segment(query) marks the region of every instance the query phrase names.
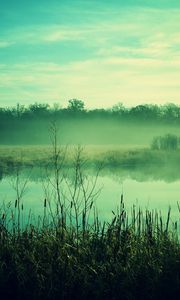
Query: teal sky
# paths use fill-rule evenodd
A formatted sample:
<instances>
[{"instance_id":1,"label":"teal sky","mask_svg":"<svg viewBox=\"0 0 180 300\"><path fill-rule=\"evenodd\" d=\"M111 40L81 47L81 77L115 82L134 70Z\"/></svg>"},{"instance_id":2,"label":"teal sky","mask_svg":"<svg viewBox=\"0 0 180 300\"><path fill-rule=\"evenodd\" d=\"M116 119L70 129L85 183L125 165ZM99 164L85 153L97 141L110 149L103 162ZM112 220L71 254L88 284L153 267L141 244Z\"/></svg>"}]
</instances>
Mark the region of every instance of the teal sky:
<instances>
[{"instance_id":1,"label":"teal sky","mask_svg":"<svg viewBox=\"0 0 180 300\"><path fill-rule=\"evenodd\" d=\"M13 106L18 102L27 105L35 102L58 103L65 107L69 99L74 98L83 99L87 107L109 107L118 102L122 102L127 106L143 103L164 103L169 102L180 103L180 0L116 0L112 1L100 0L22 0L0 0L0 106Z\"/></svg>"}]
</instances>

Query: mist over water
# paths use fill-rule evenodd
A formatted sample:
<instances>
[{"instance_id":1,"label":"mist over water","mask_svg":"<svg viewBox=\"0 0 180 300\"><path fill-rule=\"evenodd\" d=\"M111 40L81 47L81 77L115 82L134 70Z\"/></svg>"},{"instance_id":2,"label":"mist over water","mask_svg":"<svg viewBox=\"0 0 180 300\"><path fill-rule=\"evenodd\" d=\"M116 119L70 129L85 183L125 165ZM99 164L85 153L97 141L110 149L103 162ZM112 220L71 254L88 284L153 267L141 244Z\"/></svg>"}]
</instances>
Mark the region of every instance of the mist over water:
<instances>
[{"instance_id":1,"label":"mist over water","mask_svg":"<svg viewBox=\"0 0 180 300\"><path fill-rule=\"evenodd\" d=\"M133 205L140 206L145 210L146 208L161 211L164 216L171 205L172 209L172 218L178 217L177 203L180 198L180 173L179 169L180 159L179 139L180 133L179 129L180 125L178 117L180 108L171 104L162 106L147 105L126 109L121 105L111 110L96 110L88 111L84 110L83 102L78 100L72 100L67 109L61 109L53 110L46 105L35 104L26 109L20 106L13 110L5 110L0 112L5 117L0 120L1 129L0 134L1 141L0 152L1 157L0 168L1 183L0 190L1 199L6 203L15 201L15 195L9 181L10 177L15 180L14 169L17 165L21 168L22 181L29 176L29 167L33 169L28 180L27 191L23 197L24 207L42 215L42 207L45 196L43 189L42 181L46 181L46 175L43 170L49 165L50 177L54 169L50 164L52 153L52 144L51 127L54 123L57 129L56 134L58 147L68 147L68 158L63 168L72 169L73 152L76 144L82 145L88 162L84 172L91 178L94 178L95 170L101 163L103 167L99 175L96 188L101 191L96 200L96 205L102 219L109 219L112 211L117 209L122 192L128 209ZM158 143L175 137L176 143L176 148L169 147L161 148ZM154 145L152 149L153 140Z\"/></svg>"},{"instance_id":2,"label":"mist over water","mask_svg":"<svg viewBox=\"0 0 180 300\"><path fill-rule=\"evenodd\" d=\"M149 145L155 135L164 135L168 133L171 133L179 135L179 126L175 125L169 125L155 124L152 122L134 122L113 120L111 119L97 118L89 120L79 118L77 119L70 119L57 122L57 125L59 129L58 136L60 143L65 144L100 145L114 145L133 146L131 145L140 146ZM41 121L27 122L20 122L17 127L10 127L0 133L1 139L1 144L24 145L24 144L35 145L43 144L48 145L50 142L49 129L51 122L49 121Z\"/></svg>"},{"instance_id":3,"label":"mist over water","mask_svg":"<svg viewBox=\"0 0 180 300\"><path fill-rule=\"evenodd\" d=\"M99 191L97 197L95 197L95 204L100 220L105 221L103 220L109 221L112 217L112 211L116 212L120 204L121 195L123 194L125 206L127 211L131 212L132 206L135 205L136 209L140 208L145 211L146 209L156 211L161 214L164 219L166 218L169 206L171 209L171 220L175 221L179 220L179 214L177 204L180 200L180 171L176 179L172 176L164 174L158 178L157 179L156 174L149 176L147 170L142 171L140 170L132 171L131 169L127 170L118 169L106 169L101 172L98 178L96 186L96 191ZM39 168L22 170L20 177L22 186L28 177L27 187L22 198L22 202L24 207L24 220L28 220L29 212L36 218L43 215L43 210L44 200L47 196L43 187L47 185L51 195L52 187L48 185L48 179L46 178L44 170ZM16 193L12 186L17 177L10 175L12 176L4 176L0 182L0 189L1 207L9 205L13 209L16 197ZM94 180L95 172L91 169L87 169L86 172L90 183ZM63 193L68 192L66 184L62 183L61 186ZM47 176L53 176L52 172ZM52 198L53 207L55 205ZM68 180L72 180L70 177Z\"/></svg>"}]
</instances>

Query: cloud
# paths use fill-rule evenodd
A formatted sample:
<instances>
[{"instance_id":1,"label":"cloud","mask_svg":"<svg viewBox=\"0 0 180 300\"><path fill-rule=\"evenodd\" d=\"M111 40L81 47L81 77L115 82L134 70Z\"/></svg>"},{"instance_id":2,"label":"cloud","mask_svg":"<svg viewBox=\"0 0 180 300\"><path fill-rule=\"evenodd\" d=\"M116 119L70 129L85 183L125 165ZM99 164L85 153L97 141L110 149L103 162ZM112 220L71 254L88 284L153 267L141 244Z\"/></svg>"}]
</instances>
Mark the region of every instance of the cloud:
<instances>
[{"instance_id":1,"label":"cloud","mask_svg":"<svg viewBox=\"0 0 180 300\"><path fill-rule=\"evenodd\" d=\"M90 11L90 19L86 10L86 18L78 19L74 14L75 22L72 18L72 11L66 18L66 22L52 22L48 25L42 22L32 25L10 28L4 31L0 43L0 48L12 45L12 59L14 63L8 65L8 56L5 64L0 65L0 96L7 101L18 101L26 99L30 102L35 101L44 101L51 102L60 100L65 103L68 99L74 97L86 100L88 106L108 106L119 101L123 101L130 105L136 103L152 101L168 102L170 100L179 103L180 85L178 78L180 78L180 25L179 21L180 10L174 8L169 10L125 6L115 8L111 6L109 10L105 6L100 13ZM24 59L25 63L18 63L17 58L13 51L15 45L19 46L18 51L22 53L20 60ZM52 55L48 50L52 48Z\"/></svg>"},{"instance_id":2,"label":"cloud","mask_svg":"<svg viewBox=\"0 0 180 300\"><path fill-rule=\"evenodd\" d=\"M13 45L13 42L6 41L4 40L0 40L0 48L5 48L9 47Z\"/></svg>"},{"instance_id":3,"label":"cloud","mask_svg":"<svg viewBox=\"0 0 180 300\"><path fill-rule=\"evenodd\" d=\"M109 13L106 6L103 9L104 15L98 19L92 19L92 22L73 23L60 25L51 23L47 25L39 24L28 26L21 26L8 30L4 34L7 38L9 42L0 42L0 47L5 47L19 45L20 51L22 51L22 57L28 57L33 51L34 57L41 56L40 50L43 54L43 60L46 56L47 61L52 61L52 55L56 52L56 58L54 55L54 61L58 62L58 50L63 64L63 50L65 59L71 62L79 58L80 52L85 60L99 59L111 57L115 57L131 59L135 58L150 59L169 60L170 57L175 57L178 59L180 55L180 34L179 36L180 26L179 20L180 14L180 10L174 9L167 10L137 7L123 7L115 9L111 7ZM51 52L46 51L46 46L52 48ZM139 66L144 64L142 59ZM13 52L11 58L13 60ZM14 60L17 58L14 55ZM33 61L33 56L30 61ZM66 53L69 53L68 57Z\"/></svg>"},{"instance_id":4,"label":"cloud","mask_svg":"<svg viewBox=\"0 0 180 300\"><path fill-rule=\"evenodd\" d=\"M123 101L130 106L138 103L151 102L156 101L160 103L172 101L179 103L179 98L180 86L179 82L180 74L180 64L179 60L173 60L166 61L154 59L132 59L113 57L106 57L108 58L86 60L69 63L63 65L51 63L17 64L7 67L1 66L0 75L1 88L0 93L1 98L6 100L17 98L16 102L21 100L30 102L35 101L46 102L50 103L59 101L63 104L66 105L68 99L73 98L77 98L84 99L88 107L107 107L119 101Z\"/></svg>"}]
</instances>

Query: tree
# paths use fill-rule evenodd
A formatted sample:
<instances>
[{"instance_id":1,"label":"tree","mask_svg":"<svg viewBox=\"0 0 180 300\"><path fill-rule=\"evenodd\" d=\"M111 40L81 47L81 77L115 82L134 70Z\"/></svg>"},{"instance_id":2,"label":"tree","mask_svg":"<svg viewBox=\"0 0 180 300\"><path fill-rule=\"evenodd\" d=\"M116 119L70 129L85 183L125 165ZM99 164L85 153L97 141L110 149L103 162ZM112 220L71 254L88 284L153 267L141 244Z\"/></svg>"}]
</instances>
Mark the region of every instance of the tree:
<instances>
[{"instance_id":1,"label":"tree","mask_svg":"<svg viewBox=\"0 0 180 300\"><path fill-rule=\"evenodd\" d=\"M16 108L12 109L15 116L15 117L20 118L23 114L25 111L25 106L24 105L20 105L18 102Z\"/></svg>"},{"instance_id":2,"label":"tree","mask_svg":"<svg viewBox=\"0 0 180 300\"><path fill-rule=\"evenodd\" d=\"M126 111L126 109L123 104L123 103L120 102L116 104L112 107L111 111L114 113L121 115Z\"/></svg>"},{"instance_id":3,"label":"tree","mask_svg":"<svg viewBox=\"0 0 180 300\"><path fill-rule=\"evenodd\" d=\"M180 107L176 105L173 103L168 103L162 106L162 114L165 119L169 121L170 120L175 120L179 118L180 116Z\"/></svg>"},{"instance_id":4,"label":"tree","mask_svg":"<svg viewBox=\"0 0 180 300\"><path fill-rule=\"evenodd\" d=\"M76 99L72 99L68 101L69 105L68 103L68 110L75 112L85 111L84 110L84 106L85 106L83 101L81 100Z\"/></svg>"},{"instance_id":5,"label":"tree","mask_svg":"<svg viewBox=\"0 0 180 300\"><path fill-rule=\"evenodd\" d=\"M29 109L30 113L34 115L35 116L43 116L48 113L49 105L50 104L45 104L35 103L31 105L30 104Z\"/></svg>"}]
</instances>

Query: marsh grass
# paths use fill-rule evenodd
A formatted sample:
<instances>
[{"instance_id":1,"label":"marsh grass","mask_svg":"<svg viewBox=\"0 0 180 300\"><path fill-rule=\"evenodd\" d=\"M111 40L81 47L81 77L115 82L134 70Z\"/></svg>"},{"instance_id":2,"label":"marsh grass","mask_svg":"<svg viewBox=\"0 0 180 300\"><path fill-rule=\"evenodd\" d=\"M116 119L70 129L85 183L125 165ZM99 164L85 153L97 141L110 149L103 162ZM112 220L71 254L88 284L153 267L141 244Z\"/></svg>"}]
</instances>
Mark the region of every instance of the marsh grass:
<instances>
[{"instance_id":1,"label":"marsh grass","mask_svg":"<svg viewBox=\"0 0 180 300\"><path fill-rule=\"evenodd\" d=\"M85 165L90 168L99 164L103 164L103 167L107 169L111 168L132 169L142 169L146 167L152 167L157 170L160 167L167 167L171 169L177 166L180 162L180 148L175 151L161 150L152 150L145 146L143 147L134 146L130 145L125 147L115 145L103 146L91 146L89 145L84 147L84 155L88 163ZM53 167L52 160L52 155L51 146L32 146L0 146L0 171L6 174L13 172L16 166L31 167L48 167ZM62 152L66 151L66 165L63 166L68 168L73 166L73 156L75 145L69 145L67 150L67 146L61 146Z\"/></svg>"},{"instance_id":2,"label":"marsh grass","mask_svg":"<svg viewBox=\"0 0 180 300\"><path fill-rule=\"evenodd\" d=\"M86 222L86 227L83 226L83 210L79 216L79 228L76 223L66 222L68 212L63 212L64 216L63 222L58 222L60 216L54 215L55 224L42 219L35 227L31 222L24 228L19 229L12 219L12 213L5 212L1 215L0 238L0 287L1 299L129 299L177 299L180 291L180 252L178 236L178 223L171 223L170 214L170 208L165 220L156 212L136 210L133 206L131 214L127 214L122 195L120 204L116 212L112 212L113 217L110 223L99 221L95 208L91 222ZM7 230L7 224L10 218L13 223L13 230ZM46 216L47 202L44 200L44 219Z\"/></svg>"}]
</instances>

